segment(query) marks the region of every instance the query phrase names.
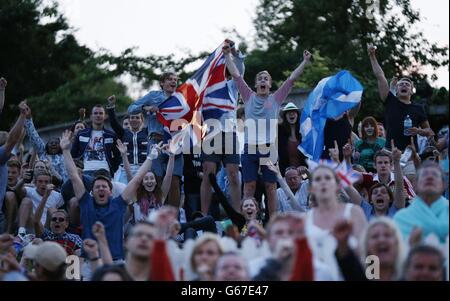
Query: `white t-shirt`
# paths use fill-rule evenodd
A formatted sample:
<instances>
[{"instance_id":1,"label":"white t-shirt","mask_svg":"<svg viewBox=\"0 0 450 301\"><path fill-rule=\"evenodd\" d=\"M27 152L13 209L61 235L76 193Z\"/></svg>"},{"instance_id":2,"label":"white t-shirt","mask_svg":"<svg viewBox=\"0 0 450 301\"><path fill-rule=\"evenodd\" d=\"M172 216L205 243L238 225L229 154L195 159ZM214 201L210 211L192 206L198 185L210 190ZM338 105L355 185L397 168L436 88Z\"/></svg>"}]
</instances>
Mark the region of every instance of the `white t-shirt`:
<instances>
[{"instance_id":1,"label":"white t-shirt","mask_svg":"<svg viewBox=\"0 0 450 301\"><path fill-rule=\"evenodd\" d=\"M109 166L106 157L104 142L103 131L93 130L87 147L86 148L83 156L84 160L84 171L90 171L94 170L105 169L109 171Z\"/></svg>"},{"instance_id":2,"label":"white t-shirt","mask_svg":"<svg viewBox=\"0 0 450 301\"><path fill-rule=\"evenodd\" d=\"M41 220L42 225L45 225L46 220L47 216L47 210L50 208L58 208L64 205L64 201L60 193L53 191L52 191L47 201L42 215ZM33 215L36 211L36 210L40 203L43 197L37 192L36 188L32 187L25 187L26 191L26 197L31 199L33 204Z\"/></svg>"}]
</instances>

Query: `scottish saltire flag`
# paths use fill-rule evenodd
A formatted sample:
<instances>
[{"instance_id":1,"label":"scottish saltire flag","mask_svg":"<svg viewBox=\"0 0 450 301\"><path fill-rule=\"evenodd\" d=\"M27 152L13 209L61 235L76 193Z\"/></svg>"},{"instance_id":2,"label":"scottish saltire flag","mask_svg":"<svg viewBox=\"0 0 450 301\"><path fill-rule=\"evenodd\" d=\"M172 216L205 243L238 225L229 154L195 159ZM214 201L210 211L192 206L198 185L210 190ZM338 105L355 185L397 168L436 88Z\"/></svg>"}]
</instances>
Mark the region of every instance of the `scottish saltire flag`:
<instances>
[{"instance_id":1,"label":"scottish saltire flag","mask_svg":"<svg viewBox=\"0 0 450 301\"><path fill-rule=\"evenodd\" d=\"M187 123L181 127L182 129L186 126L198 127L190 131L184 131L185 133L190 132L193 140L193 146L203 137L197 137L200 132L203 136L206 130L202 125L203 120L214 118L219 118L224 113L235 109L235 101L228 91L227 82L225 75L225 59L222 52L223 42L213 53L211 53L202 66L196 71L194 75L178 88L176 92L159 106L158 118L168 132L176 132L180 129L178 120L184 119ZM198 112L202 112L202 116L198 117Z\"/></svg>"},{"instance_id":2,"label":"scottish saltire flag","mask_svg":"<svg viewBox=\"0 0 450 301\"><path fill-rule=\"evenodd\" d=\"M363 86L352 76L350 72L343 70L333 76L322 79L310 94L302 112L300 128L300 132L302 136L302 142L299 146L299 150L307 157L315 161L319 161L324 147L324 130L327 118L336 119L341 116L347 111L356 106L361 100L363 92Z\"/></svg>"}]
</instances>

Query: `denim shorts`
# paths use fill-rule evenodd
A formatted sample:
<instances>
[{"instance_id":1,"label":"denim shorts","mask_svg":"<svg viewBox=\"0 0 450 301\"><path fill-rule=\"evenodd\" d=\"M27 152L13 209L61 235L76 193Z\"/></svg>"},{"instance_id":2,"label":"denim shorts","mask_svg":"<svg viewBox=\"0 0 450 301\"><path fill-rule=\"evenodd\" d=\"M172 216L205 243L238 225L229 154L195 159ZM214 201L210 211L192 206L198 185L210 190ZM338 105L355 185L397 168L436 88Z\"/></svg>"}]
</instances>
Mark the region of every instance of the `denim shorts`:
<instances>
[{"instance_id":1,"label":"denim shorts","mask_svg":"<svg viewBox=\"0 0 450 301\"><path fill-rule=\"evenodd\" d=\"M164 177L165 174L167 169L167 165L169 158L169 156L161 153L158 157L157 159L152 160L152 162L151 171L158 177ZM181 178L183 175L183 166L184 162L183 158L183 154L180 154L175 156L173 175ZM147 152L150 153L149 148L154 145L159 143L160 142L155 140L151 139L150 138L148 145L148 147Z\"/></svg>"},{"instance_id":2,"label":"denim shorts","mask_svg":"<svg viewBox=\"0 0 450 301\"><path fill-rule=\"evenodd\" d=\"M265 152L261 153L259 148L254 146L250 148L247 144L244 147L244 151L241 157L242 172L243 178L244 183L250 182L257 181L258 177L259 168L261 167L262 178L263 182L272 183L277 183L277 177L275 173L269 170L266 165L261 165L260 158L269 158L270 154L272 153L274 163L276 163L278 157L277 153L273 154L274 149L273 144L270 148L270 152L265 155Z\"/></svg>"},{"instance_id":3,"label":"denim shorts","mask_svg":"<svg viewBox=\"0 0 450 301\"><path fill-rule=\"evenodd\" d=\"M201 162L213 162L218 164L222 162L225 167L228 164L234 164L239 165L240 161L239 150L239 142L235 132L222 132L217 135L222 135L221 143L216 143L217 145L213 143L219 141L212 140L211 142L207 142L208 146L210 145L211 149L208 154L204 152L205 142L203 142L202 147Z\"/></svg>"}]
</instances>

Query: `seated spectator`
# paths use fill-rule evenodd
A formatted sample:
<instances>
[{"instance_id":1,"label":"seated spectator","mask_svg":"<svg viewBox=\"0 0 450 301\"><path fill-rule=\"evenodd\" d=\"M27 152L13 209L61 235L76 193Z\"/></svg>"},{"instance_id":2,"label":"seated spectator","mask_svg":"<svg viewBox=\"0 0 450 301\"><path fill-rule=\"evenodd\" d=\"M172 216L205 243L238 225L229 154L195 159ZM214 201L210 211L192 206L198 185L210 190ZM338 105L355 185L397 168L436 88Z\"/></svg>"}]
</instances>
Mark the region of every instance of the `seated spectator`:
<instances>
[{"instance_id":1,"label":"seated spectator","mask_svg":"<svg viewBox=\"0 0 450 301\"><path fill-rule=\"evenodd\" d=\"M206 233L200 237L196 240L190 257L190 266L192 270L196 275L197 278L193 280L205 281L209 281L213 280L214 275L214 271L217 261L223 253L223 249L219 240L218 236L210 233Z\"/></svg>"},{"instance_id":2,"label":"seated spectator","mask_svg":"<svg viewBox=\"0 0 450 301\"><path fill-rule=\"evenodd\" d=\"M444 178L443 173L438 164L433 162L424 162L417 172L417 195L412 201L410 206L399 211L394 217L394 221L398 226L405 240L407 240L415 227L421 228L425 238L432 233L437 236L442 244L448 236L449 232L449 201L442 195L444 191Z\"/></svg>"},{"instance_id":3,"label":"seated spectator","mask_svg":"<svg viewBox=\"0 0 450 301\"><path fill-rule=\"evenodd\" d=\"M218 259L215 267L214 278L215 281L250 281L249 273L247 265L245 261L241 256L236 253L230 252L225 253Z\"/></svg>"},{"instance_id":4,"label":"seated spectator","mask_svg":"<svg viewBox=\"0 0 450 301\"><path fill-rule=\"evenodd\" d=\"M426 245L419 245L410 251L406 260L404 280L407 281L445 281L444 272L444 259L443 255L440 250L439 250L434 247Z\"/></svg>"},{"instance_id":5,"label":"seated spectator","mask_svg":"<svg viewBox=\"0 0 450 301\"><path fill-rule=\"evenodd\" d=\"M373 159L376 152L384 148L386 141L384 138L378 138L378 129L376 120L372 117L366 117L362 122L362 136L360 140L355 143L355 151L359 153L358 155L359 159L358 163L364 167L367 172L376 172L374 165Z\"/></svg>"}]
</instances>

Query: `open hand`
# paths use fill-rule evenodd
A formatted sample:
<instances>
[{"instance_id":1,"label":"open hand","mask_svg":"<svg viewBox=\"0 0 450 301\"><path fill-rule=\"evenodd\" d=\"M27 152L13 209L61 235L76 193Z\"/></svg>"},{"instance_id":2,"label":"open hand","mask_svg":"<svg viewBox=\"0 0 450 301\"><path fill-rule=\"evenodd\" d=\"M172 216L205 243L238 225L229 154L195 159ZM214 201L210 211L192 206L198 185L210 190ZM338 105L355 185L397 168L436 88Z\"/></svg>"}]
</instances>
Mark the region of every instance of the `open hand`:
<instances>
[{"instance_id":1,"label":"open hand","mask_svg":"<svg viewBox=\"0 0 450 301\"><path fill-rule=\"evenodd\" d=\"M72 132L68 130L64 131L61 137L60 142L60 146L63 151L65 150L69 150L71 145L71 140Z\"/></svg>"}]
</instances>

